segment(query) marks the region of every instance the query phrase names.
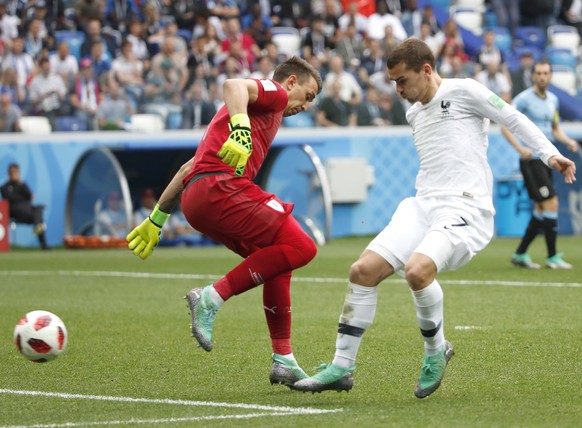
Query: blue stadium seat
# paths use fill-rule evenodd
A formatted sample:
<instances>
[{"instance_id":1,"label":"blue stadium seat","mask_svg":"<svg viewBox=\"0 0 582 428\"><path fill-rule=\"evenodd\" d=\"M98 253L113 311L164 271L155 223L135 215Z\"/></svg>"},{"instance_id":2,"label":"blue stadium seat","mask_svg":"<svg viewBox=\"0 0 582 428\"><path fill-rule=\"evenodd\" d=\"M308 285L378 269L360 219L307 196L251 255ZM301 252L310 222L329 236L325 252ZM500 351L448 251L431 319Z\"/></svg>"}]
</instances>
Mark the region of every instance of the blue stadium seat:
<instances>
[{"instance_id":1,"label":"blue stadium seat","mask_svg":"<svg viewBox=\"0 0 582 428\"><path fill-rule=\"evenodd\" d=\"M526 52L531 53L534 59L534 61L538 61L542 59L544 55L544 51L534 46L517 46L513 48L513 53L516 58L520 58L523 53Z\"/></svg>"},{"instance_id":2,"label":"blue stadium seat","mask_svg":"<svg viewBox=\"0 0 582 428\"><path fill-rule=\"evenodd\" d=\"M185 39L185 40L189 45L190 43L193 35L191 30L185 29L179 29L178 31L178 35Z\"/></svg>"},{"instance_id":3,"label":"blue stadium seat","mask_svg":"<svg viewBox=\"0 0 582 428\"><path fill-rule=\"evenodd\" d=\"M57 45L62 41L66 41L69 46L71 55L75 56L79 61L81 54L81 46L85 39L85 33L81 31L60 30L55 32L55 36Z\"/></svg>"},{"instance_id":4,"label":"blue stadium seat","mask_svg":"<svg viewBox=\"0 0 582 428\"><path fill-rule=\"evenodd\" d=\"M493 28L489 28L484 31L493 31L495 35L494 43L497 48L501 50L504 54L508 54L511 50L512 46L512 41L513 43L512 37L509 31L506 27L495 27Z\"/></svg>"},{"instance_id":5,"label":"blue stadium seat","mask_svg":"<svg viewBox=\"0 0 582 428\"><path fill-rule=\"evenodd\" d=\"M291 128L312 128L315 124L312 116L307 112L302 112L295 115L286 117L283 118L283 123L284 127Z\"/></svg>"},{"instance_id":6,"label":"blue stadium seat","mask_svg":"<svg viewBox=\"0 0 582 428\"><path fill-rule=\"evenodd\" d=\"M55 131L66 132L86 131L88 130L86 121L80 119L75 116L61 116L56 118Z\"/></svg>"},{"instance_id":7,"label":"blue stadium seat","mask_svg":"<svg viewBox=\"0 0 582 428\"><path fill-rule=\"evenodd\" d=\"M575 72L577 61L577 59L571 51L572 50L550 47L546 48L546 56L548 60L552 66L560 65L569 67Z\"/></svg>"},{"instance_id":8,"label":"blue stadium seat","mask_svg":"<svg viewBox=\"0 0 582 428\"><path fill-rule=\"evenodd\" d=\"M516 46L528 46L535 47L541 50L545 49L546 41L546 34L543 29L535 26L522 26L515 29L514 37Z\"/></svg>"}]
</instances>

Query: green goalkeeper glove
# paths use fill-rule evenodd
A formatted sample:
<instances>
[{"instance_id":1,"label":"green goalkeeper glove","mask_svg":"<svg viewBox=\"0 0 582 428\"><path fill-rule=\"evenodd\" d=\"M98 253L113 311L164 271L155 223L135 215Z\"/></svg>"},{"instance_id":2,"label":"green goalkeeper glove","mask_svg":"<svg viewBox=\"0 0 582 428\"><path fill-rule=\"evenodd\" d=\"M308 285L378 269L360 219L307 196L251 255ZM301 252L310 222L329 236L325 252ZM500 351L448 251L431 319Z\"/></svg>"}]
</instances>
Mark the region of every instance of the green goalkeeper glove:
<instances>
[{"instance_id":1,"label":"green goalkeeper glove","mask_svg":"<svg viewBox=\"0 0 582 428\"><path fill-rule=\"evenodd\" d=\"M231 117L231 122L229 128L231 132L227 140L223 145L217 155L222 161L235 169L235 175L239 177L243 175L246 164L252 152L252 145L250 120L247 114L241 113Z\"/></svg>"},{"instance_id":2,"label":"green goalkeeper glove","mask_svg":"<svg viewBox=\"0 0 582 428\"><path fill-rule=\"evenodd\" d=\"M140 225L136 227L125 237L128 242L128 248L133 251L134 255L139 256L143 261L151 255L161 239L161 229L171 214L162 212L160 209L159 204L156 205L149 217L144 220Z\"/></svg>"}]
</instances>

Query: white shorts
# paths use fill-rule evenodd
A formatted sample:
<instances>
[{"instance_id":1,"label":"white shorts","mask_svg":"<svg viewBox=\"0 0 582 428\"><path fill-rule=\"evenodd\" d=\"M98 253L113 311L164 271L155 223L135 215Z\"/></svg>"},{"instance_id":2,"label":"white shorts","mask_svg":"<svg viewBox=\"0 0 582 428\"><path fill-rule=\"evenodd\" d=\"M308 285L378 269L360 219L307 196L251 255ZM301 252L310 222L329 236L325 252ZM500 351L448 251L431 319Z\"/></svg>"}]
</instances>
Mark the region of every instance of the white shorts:
<instances>
[{"instance_id":1,"label":"white shorts","mask_svg":"<svg viewBox=\"0 0 582 428\"><path fill-rule=\"evenodd\" d=\"M412 253L416 252L426 255L434 261L439 272L457 269L467 263L478 252L485 248L492 238L494 231L493 213L464 203L463 199L445 198L424 198L410 197L400 203L388 226L373 239L367 248L383 257L400 274Z\"/></svg>"}]
</instances>

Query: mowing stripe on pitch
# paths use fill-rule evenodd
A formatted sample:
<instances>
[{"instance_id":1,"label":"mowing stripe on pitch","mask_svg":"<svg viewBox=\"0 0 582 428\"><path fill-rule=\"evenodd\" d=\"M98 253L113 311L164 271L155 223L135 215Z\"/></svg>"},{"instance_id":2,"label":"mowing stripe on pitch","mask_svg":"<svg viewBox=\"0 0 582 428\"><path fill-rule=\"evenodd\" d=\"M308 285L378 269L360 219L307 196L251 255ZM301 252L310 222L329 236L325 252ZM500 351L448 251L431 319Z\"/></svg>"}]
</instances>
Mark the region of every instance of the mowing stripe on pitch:
<instances>
[{"instance_id":1,"label":"mowing stripe on pitch","mask_svg":"<svg viewBox=\"0 0 582 428\"><path fill-rule=\"evenodd\" d=\"M90 277L114 277L131 278L154 279L170 279L174 280L178 279L189 280L216 280L221 278L221 275L199 274L146 273L142 272L125 272L64 270L48 271L20 270L7 270L5 271L0 271L0 275L15 276L43 276L48 275L67 276ZM442 280L441 284L454 285L490 285L520 287L532 286L533 287L559 287L582 288L582 283L570 282L501 281L495 280L452 280ZM347 278L296 277L294 276L291 280L296 283L347 283ZM397 278L385 280L386 282L401 283L406 283L403 279Z\"/></svg>"}]
</instances>

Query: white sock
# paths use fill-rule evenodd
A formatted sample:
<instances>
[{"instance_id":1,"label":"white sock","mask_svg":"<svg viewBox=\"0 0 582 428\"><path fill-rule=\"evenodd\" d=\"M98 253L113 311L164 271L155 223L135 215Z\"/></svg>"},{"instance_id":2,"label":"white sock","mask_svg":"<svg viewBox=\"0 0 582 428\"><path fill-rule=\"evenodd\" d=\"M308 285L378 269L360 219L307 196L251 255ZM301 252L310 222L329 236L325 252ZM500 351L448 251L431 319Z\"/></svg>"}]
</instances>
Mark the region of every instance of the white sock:
<instances>
[{"instance_id":1,"label":"white sock","mask_svg":"<svg viewBox=\"0 0 582 428\"><path fill-rule=\"evenodd\" d=\"M212 284L210 287L209 296L212 302L219 308L221 307L224 302L223 298L220 295L216 290Z\"/></svg>"},{"instance_id":2,"label":"white sock","mask_svg":"<svg viewBox=\"0 0 582 428\"><path fill-rule=\"evenodd\" d=\"M341 315L339 321L335 355L333 361L334 364L343 368L349 368L355 364L356 357L363 335L366 330L372 323L375 315L377 303L377 287L366 287L349 282L348 289Z\"/></svg>"},{"instance_id":3,"label":"white sock","mask_svg":"<svg viewBox=\"0 0 582 428\"><path fill-rule=\"evenodd\" d=\"M412 291L418 322L424 341L425 351L427 355L433 355L441 351L445 341L444 336L443 313L443 291L436 279L430 285L419 291Z\"/></svg>"}]
</instances>

